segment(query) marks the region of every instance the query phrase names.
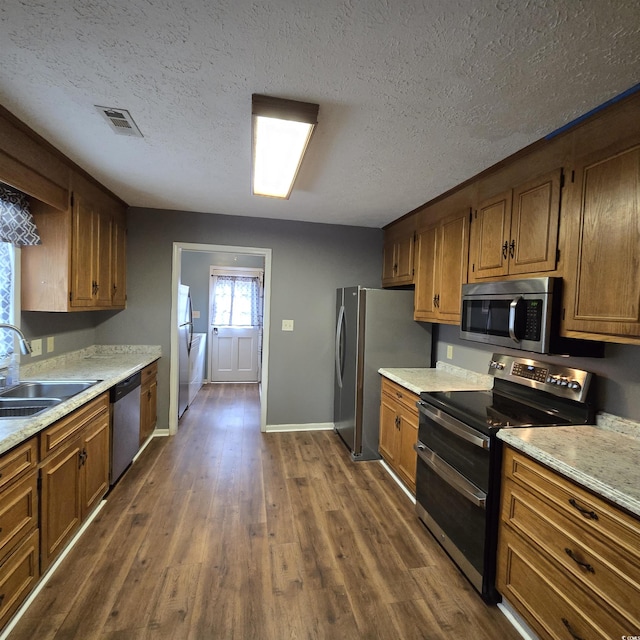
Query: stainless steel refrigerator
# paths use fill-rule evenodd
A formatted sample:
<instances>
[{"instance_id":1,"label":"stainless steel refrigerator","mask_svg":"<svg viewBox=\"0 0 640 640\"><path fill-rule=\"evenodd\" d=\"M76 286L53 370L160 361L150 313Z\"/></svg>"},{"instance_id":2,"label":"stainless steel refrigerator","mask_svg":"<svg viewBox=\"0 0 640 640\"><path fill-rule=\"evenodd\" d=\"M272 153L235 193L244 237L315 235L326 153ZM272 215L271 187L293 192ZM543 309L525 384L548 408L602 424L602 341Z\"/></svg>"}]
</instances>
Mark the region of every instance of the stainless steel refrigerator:
<instances>
[{"instance_id":1,"label":"stainless steel refrigerator","mask_svg":"<svg viewBox=\"0 0 640 640\"><path fill-rule=\"evenodd\" d=\"M189 358L193 337L193 324L191 299L189 287L179 283L178 290L178 340L179 362L179 387L178 410L178 418L180 418L187 409L189 400Z\"/></svg>"},{"instance_id":2,"label":"stainless steel refrigerator","mask_svg":"<svg viewBox=\"0 0 640 640\"><path fill-rule=\"evenodd\" d=\"M334 428L348 447L354 460L370 460L380 458L378 447L381 380L378 368L409 367L431 367L431 324L414 322L413 317L413 291L372 289L355 286L337 289L334 402Z\"/></svg>"}]
</instances>

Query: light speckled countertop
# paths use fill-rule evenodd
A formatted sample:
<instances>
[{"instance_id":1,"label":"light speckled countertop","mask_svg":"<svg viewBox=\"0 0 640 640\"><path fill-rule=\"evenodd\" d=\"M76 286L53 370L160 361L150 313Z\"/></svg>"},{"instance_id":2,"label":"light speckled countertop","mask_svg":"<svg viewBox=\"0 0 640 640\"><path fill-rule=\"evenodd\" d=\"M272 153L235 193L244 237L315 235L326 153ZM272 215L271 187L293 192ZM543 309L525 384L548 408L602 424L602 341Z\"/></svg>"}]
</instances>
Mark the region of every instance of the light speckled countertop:
<instances>
[{"instance_id":1,"label":"light speckled countertop","mask_svg":"<svg viewBox=\"0 0 640 640\"><path fill-rule=\"evenodd\" d=\"M0 454L23 442L57 420L109 389L113 386L161 357L161 350L160 346L134 345L110 345L108 346L96 346L34 363L22 365L20 373L21 380L35 379L40 380L101 380L97 384L65 401L35 416L22 418L0 418Z\"/></svg>"},{"instance_id":2,"label":"light speckled countertop","mask_svg":"<svg viewBox=\"0 0 640 640\"><path fill-rule=\"evenodd\" d=\"M477 373L439 361L434 368L382 368L377 371L385 377L397 383L416 394L431 391L458 391L491 389L493 385L493 376Z\"/></svg>"},{"instance_id":3,"label":"light speckled countertop","mask_svg":"<svg viewBox=\"0 0 640 640\"><path fill-rule=\"evenodd\" d=\"M509 445L559 473L587 489L609 500L613 503L640 517L640 425L605 414L598 414L598 425L584 425L564 427L546 427L515 429L501 429L497 436Z\"/></svg>"}]
</instances>

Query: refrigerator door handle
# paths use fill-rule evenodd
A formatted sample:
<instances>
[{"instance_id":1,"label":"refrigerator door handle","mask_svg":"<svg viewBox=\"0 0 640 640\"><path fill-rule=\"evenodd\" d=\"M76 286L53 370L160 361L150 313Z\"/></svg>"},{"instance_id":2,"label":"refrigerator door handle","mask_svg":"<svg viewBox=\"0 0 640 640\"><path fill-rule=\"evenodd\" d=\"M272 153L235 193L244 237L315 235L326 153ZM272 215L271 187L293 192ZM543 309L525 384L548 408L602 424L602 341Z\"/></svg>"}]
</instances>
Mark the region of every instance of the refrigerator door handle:
<instances>
[{"instance_id":1,"label":"refrigerator door handle","mask_svg":"<svg viewBox=\"0 0 640 640\"><path fill-rule=\"evenodd\" d=\"M335 361L337 381L339 388L343 388L344 353L343 343L344 337L344 323L345 309L344 305L341 305L338 316L336 330L335 353Z\"/></svg>"}]
</instances>

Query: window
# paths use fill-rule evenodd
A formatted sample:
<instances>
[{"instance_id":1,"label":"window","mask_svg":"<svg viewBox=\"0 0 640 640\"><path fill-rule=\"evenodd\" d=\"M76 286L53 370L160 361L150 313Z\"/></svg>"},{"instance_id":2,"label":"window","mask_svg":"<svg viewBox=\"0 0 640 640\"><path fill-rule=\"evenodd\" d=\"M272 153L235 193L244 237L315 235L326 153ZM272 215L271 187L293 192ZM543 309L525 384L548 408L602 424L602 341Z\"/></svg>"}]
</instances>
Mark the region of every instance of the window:
<instances>
[{"instance_id":1,"label":"window","mask_svg":"<svg viewBox=\"0 0 640 640\"><path fill-rule=\"evenodd\" d=\"M260 325L260 303L261 283L259 277L254 277L227 275L215 275L214 290L211 316L213 325L244 327L251 326L255 327Z\"/></svg>"},{"instance_id":2,"label":"window","mask_svg":"<svg viewBox=\"0 0 640 640\"><path fill-rule=\"evenodd\" d=\"M16 264L19 264L19 249L14 248L10 243L0 242L0 322L15 324L19 310L19 299L16 295ZM0 368L8 366L10 355L15 352L15 335L12 331L0 330Z\"/></svg>"}]
</instances>

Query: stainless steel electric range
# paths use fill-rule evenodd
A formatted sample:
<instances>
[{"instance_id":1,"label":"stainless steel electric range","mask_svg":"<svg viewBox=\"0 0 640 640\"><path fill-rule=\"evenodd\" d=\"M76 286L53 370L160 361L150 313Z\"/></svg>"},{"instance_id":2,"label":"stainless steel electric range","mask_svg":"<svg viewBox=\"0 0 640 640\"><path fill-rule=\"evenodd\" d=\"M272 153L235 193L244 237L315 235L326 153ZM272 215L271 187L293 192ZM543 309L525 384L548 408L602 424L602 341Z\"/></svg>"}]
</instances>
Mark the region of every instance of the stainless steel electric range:
<instances>
[{"instance_id":1,"label":"stainless steel electric range","mask_svg":"<svg viewBox=\"0 0 640 640\"><path fill-rule=\"evenodd\" d=\"M424 392L418 405L420 413L419 433L417 446L416 505L417 514L487 602L498 602L499 596L495 590L495 569L499 510L502 445L496 434L500 429L509 428L580 424L589 423L593 418L591 404L592 374L584 371L525 358L494 354L489 364L489 373L495 377L493 390L486 391Z\"/></svg>"}]
</instances>

